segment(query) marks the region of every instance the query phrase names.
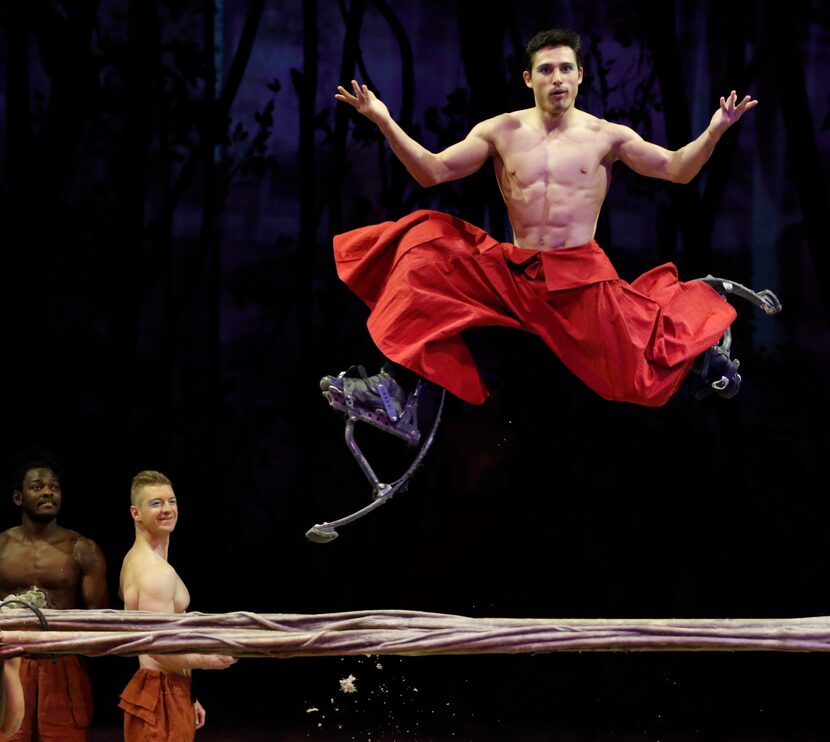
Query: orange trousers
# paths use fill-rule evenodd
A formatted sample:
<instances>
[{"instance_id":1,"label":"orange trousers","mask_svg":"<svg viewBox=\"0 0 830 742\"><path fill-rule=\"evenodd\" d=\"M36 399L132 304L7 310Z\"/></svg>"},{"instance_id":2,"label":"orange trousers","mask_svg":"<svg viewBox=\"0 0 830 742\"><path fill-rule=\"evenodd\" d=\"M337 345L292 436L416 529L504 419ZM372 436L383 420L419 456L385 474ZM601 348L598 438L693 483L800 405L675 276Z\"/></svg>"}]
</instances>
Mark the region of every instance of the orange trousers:
<instances>
[{"instance_id":1,"label":"orange trousers","mask_svg":"<svg viewBox=\"0 0 830 742\"><path fill-rule=\"evenodd\" d=\"M15 742L87 742L92 719L93 701L89 677L79 658L75 656L62 656L55 658L36 658L24 656L21 660L19 675L24 693L25 712L23 722L18 732L9 739Z\"/></svg>"},{"instance_id":2,"label":"orange trousers","mask_svg":"<svg viewBox=\"0 0 830 742\"><path fill-rule=\"evenodd\" d=\"M192 742L195 737L195 712L191 694L191 680L189 676L139 669L122 692L119 706L124 712L124 742Z\"/></svg>"},{"instance_id":3,"label":"orange trousers","mask_svg":"<svg viewBox=\"0 0 830 742\"><path fill-rule=\"evenodd\" d=\"M382 355L442 387L466 402L481 405L489 394L461 333L471 327L500 326L536 333L576 376L603 398L649 406L662 406L677 391L697 356L719 341L737 313L714 289L700 281L679 282L676 267L670 262L654 268L630 283L621 279L597 242L543 251L530 250L499 242L472 224L441 212L421 210L399 220L360 228L334 237L334 254L338 275L370 309L367 328Z\"/></svg>"}]
</instances>

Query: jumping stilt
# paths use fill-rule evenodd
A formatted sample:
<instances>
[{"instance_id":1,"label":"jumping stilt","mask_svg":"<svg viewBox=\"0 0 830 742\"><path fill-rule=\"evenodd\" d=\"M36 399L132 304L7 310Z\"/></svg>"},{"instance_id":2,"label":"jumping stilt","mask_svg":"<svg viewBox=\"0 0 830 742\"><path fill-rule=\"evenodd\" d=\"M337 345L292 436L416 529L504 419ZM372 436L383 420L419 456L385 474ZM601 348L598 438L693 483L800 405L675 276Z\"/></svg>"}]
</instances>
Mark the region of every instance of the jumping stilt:
<instances>
[{"instance_id":1,"label":"jumping stilt","mask_svg":"<svg viewBox=\"0 0 830 742\"><path fill-rule=\"evenodd\" d=\"M348 447L373 489L373 501L368 505L340 519L315 525L306 532L306 538L317 543L327 543L338 537L337 528L357 520L386 502L399 492L404 490L412 477L421 465L434 440L441 417L446 391L442 389L437 411L430 431L421 444L421 432L418 426L418 404L427 382L420 378L414 390L408 396L388 372L383 370L370 378L362 367L358 367L359 375L355 377L343 372L336 377L326 376L320 382L322 393L333 408L345 413L346 419L345 440ZM419 446L413 461L401 477L389 483L381 482L357 443L354 433L356 422L363 422L401 439L412 447Z\"/></svg>"},{"instance_id":2,"label":"jumping stilt","mask_svg":"<svg viewBox=\"0 0 830 742\"><path fill-rule=\"evenodd\" d=\"M695 394L696 399L700 399L714 392L725 398L734 397L739 391L742 378L738 370L741 361L731 357L732 334L731 329L727 328L720 342L707 350L698 360L694 367L694 371L699 374L705 383L704 387ZM780 300L771 290L767 289L757 292L739 283L726 279L715 277L711 274L699 280L713 287L726 300L730 294L748 301L768 315L778 314L782 308Z\"/></svg>"}]
</instances>

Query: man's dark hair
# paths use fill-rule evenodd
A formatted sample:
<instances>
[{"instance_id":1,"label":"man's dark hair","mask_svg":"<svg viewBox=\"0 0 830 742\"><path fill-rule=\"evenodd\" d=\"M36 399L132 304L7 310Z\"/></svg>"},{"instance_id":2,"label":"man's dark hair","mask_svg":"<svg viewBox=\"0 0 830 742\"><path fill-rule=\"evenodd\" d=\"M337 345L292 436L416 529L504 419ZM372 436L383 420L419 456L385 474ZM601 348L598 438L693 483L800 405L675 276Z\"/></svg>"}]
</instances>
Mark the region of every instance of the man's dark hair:
<instances>
[{"instance_id":1,"label":"man's dark hair","mask_svg":"<svg viewBox=\"0 0 830 742\"><path fill-rule=\"evenodd\" d=\"M38 468L45 468L51 470L58 480L62 480L62 473L61 468L57 462L49 454L31 458L25 460L17 466L14 476L13 483L13 491L22 491L25 477L28 471Z\"/></svg>"},{"instance_id":2,"label":"man's dark hair","mask_svg":"<svg viewBox=\"0 0 830 742\"><path fill-rule=\"evenodd\" d=\"M554 28L537 33L528 43L525 49L524 68L528 73L532 71L533 58L537 52L544 48L562 46L569 47L574 51L578 68L582 67L581 50L581 42L579 34L571 30Z\"/></svg>"}]
</instances>

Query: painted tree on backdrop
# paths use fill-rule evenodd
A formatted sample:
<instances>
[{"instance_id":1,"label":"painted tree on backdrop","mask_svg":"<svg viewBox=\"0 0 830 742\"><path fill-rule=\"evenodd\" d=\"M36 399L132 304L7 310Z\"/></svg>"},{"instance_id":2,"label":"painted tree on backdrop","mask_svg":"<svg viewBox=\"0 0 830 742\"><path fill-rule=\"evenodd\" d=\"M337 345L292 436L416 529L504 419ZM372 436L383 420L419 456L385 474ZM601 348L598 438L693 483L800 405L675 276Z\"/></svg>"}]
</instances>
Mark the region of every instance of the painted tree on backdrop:
<instances>
[{"instance_id":1,"label":"painted tree on backdrop","mask_svg":"<svg viewBox=\"0 0 830 742\"><path fill-rule=\"evenodd\" d=\"M13 348L34 336L54 342L67 356L65 383L74 395L64 395L43 375L55 371L38 366L7 372L5 389L38 389L38 395L18 394L9 401L12 410L37 400L72 419L84 413L79 408L92 398L93 409L109 411L99 427L122 439L124 451L139 442L167 451L173 442L192 438L200 453L219 444L200 435L175 437L176 425L192 425L195 431L223 429L179 412L183 404L211 417L220 413L218 312L221 218L228 191L243 178L260 178L273 169L275 157L268 150L280 82L272 81L252 122L231 120L229 113L248 65L265 0L247 2L240 36L224 77L216 62L215 0L189 7L176 0L128 1L121 14L105 12L99 3L26 3L19 0L4 6L10 86L7 92L7 167L0 199L4 244L27 244L31 249L15 252L13 270L4 271L3 301L8 303L3 336ZM52 289L49 302L30 303L25 315L10 310L25 300L26 277L44 272ZM174 240L174 217L184 203L197 210L201 222L193 239ZM156 347L138 347L146 317L159 317ZM190 334L204 340L195 354L181 340ZM39 65L34 65L28 53L30 39L37 46ZM99 374L108 369L120 382L111 386ZM141 436L140 429L149 423L155 435ZM110 398L96 407L104 389ZM11 413L18 420L40 417Z\"/></svg>"}]
</instances>

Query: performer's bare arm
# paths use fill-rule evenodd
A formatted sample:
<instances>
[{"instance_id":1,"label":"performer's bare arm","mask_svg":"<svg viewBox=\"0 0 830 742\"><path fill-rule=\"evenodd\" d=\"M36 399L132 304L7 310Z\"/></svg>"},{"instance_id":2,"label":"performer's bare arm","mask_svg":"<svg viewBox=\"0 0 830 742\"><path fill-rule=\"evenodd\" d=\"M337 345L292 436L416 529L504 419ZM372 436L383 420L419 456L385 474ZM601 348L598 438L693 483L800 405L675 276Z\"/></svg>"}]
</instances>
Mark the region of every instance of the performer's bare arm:
<instances>
[{"instance_id":1,"label":"performer's bare arm","mask_svg":"<svg viewBox=\"0 0 830 742\"><path fill-rule=\"evenodd\" d=\"M19 676L20 658L11 655L23 653L21 647L4 647L0 656L0 699L0 740L8 739L17 732L22 722L24 714L24 697L21 683Z\"/></svg>"},{"instance_id":2,"label":"performer's bare arm","mask_svg":"<svg viewBox=\"0 0 830 742\"><path fill-rule=\"evenodd\" d=\"M83 607L89 609L109 608L109 601L106 577L106 562L102 551L98 545L90 539L80 537L73 550L73 556L81 568L81 581L80 588Z\"/></svg>"},{"instance_id":3,"label":"performer's bare arm","mask_svg":"<svg viewBox=\"0 0 830 742\"><path fill-rule=\"evenodd\" d=\"M428 150L408 135L392 118L385 104L365 85L360 85L353 79L352 84L354 94L349 93L343 86L339 86L334 98L349 105L376 124L389 143L392 150L416 181L423 187L427 187L465 177L477 171L493 153L493 145L490 136L493 119L480 123L472 129L465 139L436 154Z\"/></svg>"},{"instance_id":4,"label":"performer's bare arm","mask_svg":"<svg viewBox=\"0 0 830 742\"><path fill-rule=\"evenodd\" d=\"M738 104L736 92L732 90L728 98L721 97L719 109L715 112L706 130L695 140L675 151L669 150L644 140L635 132L627 127L616 125L619 130L619 139L616 153L617 158L640 174L679 183L688 183L698 174L711 155L722 134L746 112L758 104L748 95Z\"/></svg>"},{"instance_id":5,"label":"performer's bare arm","mask_svg":"<svg viewBox=\"0 0 830 742\"><path fill-rule=\"evenodd\" d=\"M147 569L137 577L135 610L152 611L164 613L176 613L174 599L180 579L171 567L165 565ZM193 669L224 669L238 661L234 657L212 654L187 653L189 654L175 654L141 655L149 658L162 672L175 673Z\"/></svg>"}]
</instances>

